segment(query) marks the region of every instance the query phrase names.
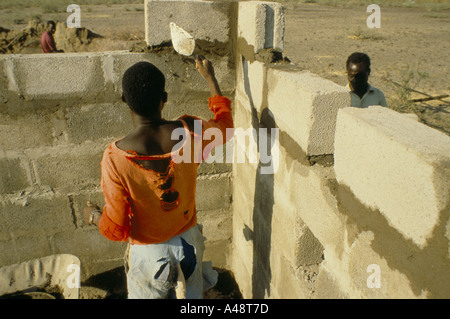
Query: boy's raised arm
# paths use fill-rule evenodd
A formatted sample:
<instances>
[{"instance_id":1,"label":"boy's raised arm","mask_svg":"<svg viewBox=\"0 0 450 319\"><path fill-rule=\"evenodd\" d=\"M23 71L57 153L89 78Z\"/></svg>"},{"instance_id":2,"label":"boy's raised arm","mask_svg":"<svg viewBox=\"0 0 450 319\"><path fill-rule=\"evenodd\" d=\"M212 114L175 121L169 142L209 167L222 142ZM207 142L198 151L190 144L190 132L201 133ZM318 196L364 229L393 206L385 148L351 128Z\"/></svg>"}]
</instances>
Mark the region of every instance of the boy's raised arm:
<instances>
[{"instance_id":1,"label":"boy's raised arm","mask_svg":"<svg viewBox=\"0 0 450 319\"><path fill-rule=\"evenodd\" d=\"M222 96L222 94L219 85L215 76L214 69L211 62L208 60L201 57L197 57L199 58L196 58L196 67L202 77L206 80L210 90L212 98L216 95Z\"/></svg>"}]
</instances>

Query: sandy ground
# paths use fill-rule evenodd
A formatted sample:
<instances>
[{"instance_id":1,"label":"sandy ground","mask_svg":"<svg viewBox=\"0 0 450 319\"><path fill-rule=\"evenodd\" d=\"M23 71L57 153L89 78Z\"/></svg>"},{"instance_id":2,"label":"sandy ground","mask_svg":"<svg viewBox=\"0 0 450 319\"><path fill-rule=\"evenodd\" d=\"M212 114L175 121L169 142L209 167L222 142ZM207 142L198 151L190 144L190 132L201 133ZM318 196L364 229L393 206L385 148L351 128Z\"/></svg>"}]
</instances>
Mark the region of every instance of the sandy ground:
<instances>
[{"instance_id":1,"label":"sandy ground","mask_svg":"<svg viewBox=\"0 0 450 319\"><path fill-rule=\"evenodd\" d=\"M355 51L368 53L372 61L371 84L384 92L391 107L402 112L415 112L423 122L450 135L450 101L448 97L438 100L410 104L406 106L398 104L399 88L390 81L402 83L407 80L406 70L410 67L413 72L408 86L417 91L434 96L450 94L450 85L448 81L450 38L450 11L430 12L414 8L381 7L381 29L371 29L367 27L366 20L370 14L362 6L347 8L306 3L286 2L285 5L286 13L285 48L284 55L303 69L309 70L342 85L346 85L345 64L347 56ZM145 39L143 4L126 4L105 6L82 6L81 26L103 37L93 39L88 45L81 47L79 51L93 51L126 50ZM36 8L27 8L19 11L0 10L0 27L11 29L24 28L29 18L36 16ZM62 22L67 19L69 13L48 13L39 15L43 22L51 19ZM41 48L29 46L15 53L39 53ZM412 92L408 99L427 98L424 94Z\"/></svg>"}]
</instances>

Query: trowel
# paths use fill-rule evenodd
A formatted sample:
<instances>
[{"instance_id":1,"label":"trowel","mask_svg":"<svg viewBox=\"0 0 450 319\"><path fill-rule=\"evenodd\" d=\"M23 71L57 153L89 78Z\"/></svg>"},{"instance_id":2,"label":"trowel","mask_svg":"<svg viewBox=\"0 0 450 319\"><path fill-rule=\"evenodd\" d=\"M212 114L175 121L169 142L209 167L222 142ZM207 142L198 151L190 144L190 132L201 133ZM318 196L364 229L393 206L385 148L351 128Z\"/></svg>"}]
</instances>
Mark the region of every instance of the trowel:
<instances>
[{"instance_id":1,"label":"trowel","mask_svg":"<svg viewBox=\"0 0 450 319\"><path fill-rule=\"evenodd\" d=\"M175 50L179 54L190 58L191 57L197 58L197 55L194 54L194 50L196 45L195 40L189 33L179 26L173 22L170 22L170 28L172 43ZM192 59L187 60L195 65L195 61Z\"/></svg>"}]
</instances>

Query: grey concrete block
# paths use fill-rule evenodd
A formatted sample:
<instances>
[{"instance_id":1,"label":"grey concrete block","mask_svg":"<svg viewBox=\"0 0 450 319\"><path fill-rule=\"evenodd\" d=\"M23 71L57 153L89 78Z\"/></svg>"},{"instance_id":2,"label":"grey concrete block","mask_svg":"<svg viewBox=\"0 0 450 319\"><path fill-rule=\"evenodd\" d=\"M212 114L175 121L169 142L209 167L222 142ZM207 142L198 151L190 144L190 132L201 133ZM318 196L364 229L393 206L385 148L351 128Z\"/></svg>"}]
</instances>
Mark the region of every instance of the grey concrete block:
<instances>
[{"instance_id":1,"label":"grey concrete block","mask_svg":"<svg viewBox=\"0 0 450 319\"><path fill-rule=\"evenodd\" d=\"M93 141L106 138L113 139L118 139L128 134L133 129L129 107L124 103L119 102L115 103L92 104L79 107L73 107L66 110L67 126L67 138L70 143L80 144L85 141Z\"/></svg>"},{"instance_id":2,"label":"grey concrete block","mask_svg":"<svg viewBox=\"0 0 450 319\"><path fill-rule=\"evenodd\" d=\"M200 211L204 210L205 211L222 209L226 209L230 208L231 204L232 188L231 184L231 180L229 176L225 174L225 175L203 177L199 177L197 181L196 204L196 208Z\"/></svg>"},{"instance_id":3,"label":"grey concrete block","mask_svg":"<svg viewBox=\"0 0 450 319\"><path fill-rule=\"evenodd\" d=\"M198 212L198 222L201 226L203 236L206 238L205 246L204 259L206 261L212 261L214 267L226 268L228 266L230 245L232 238L232 214L231 210L219 210L215 211L202 211Z\"/></svg>"},{"instance_id":4,"label":"grey concrete block","mask_svg":"<svg viewBox=\"0 0 450 319\"><path fill-rule=\"evenodd\" d=\"M99 145L94 149L90 147L86 150L81 147L74 148L73 152L63 152L59 153L55 150L54 154L46 154L34 160L38 183L43 186L47 186L53 189L57 189L62 192L78 192L84 189L88 189L100 186L101 170L100 163L105 148Z\"/></svg>"},{"instance_id":5,"label":"grey concrete block","mask_svg":"<svg viewBox=\"0 0 450 319\"><path fill-rule=\"evenodd\" d=\"M54 249L55 253L70 253L80 258L81 264L101 260L109 260L123 257L127 243L111 241L102 236L96 226L89 226L91 227L81 229L81 228L71 231L59 232L53 235L50 240Z\"/></svg>"},{"instance_id":6,"label":"grey concrete block","mask_svg":"<svg viewBox=\"0 0 450 319\"><path fill-rule=\"evenodd\" d=\"M52 255L52 248L48 239L48 235L45 230L34 230L30 232L22 232L18 234L14 234L14 244L12 248L14 247L16 257L19 262L23 262L42 257Z\"/></svg>"},{"instance_id":7,"label":"grey concrete block","mask_svg":"<svg viewBox=\"0 0 450 319\"><path fill-rule=\"evenodd\" d=\"M174 22L192 35L197 40L206 40L212 42L216 41L224 43L229 41L230 25L230 13L232 2L216 1L156 1L146 0L145 5L145 25L146 41L148 45L159 45L163 43L171 41L169 23Z\"/></svg>"},{"instance_id":8,"label":"grey concrete block","mask_svg":"<svg viewBox=\"0 0 450 319\"><path fill-rule=\"evenodd\" d=\"M0 194L10 194L18 191L23 190L28 187L31 183L28 177L29 168L24 166L28 164L26 159L15 158L11 159L7 158L0 158Z\"/></svg>"},{"instance_id":9,"label":"grey concrete block","mask_svg":"<svg viewBox=\"0 0 450 319\"><path fill-rule=\"evenodd\" d=\"M11 55L5 55L1 57L0 58L1 63L2 65L0 78L3 84L0 92L2 92L2 96L4 96L3 94L7 92L6 91L10 90L14 91L18 91L17 80L16 81L15 70L15 66L13 61L14 61Z\"/></svg>"},{"instance_id":10,"label":"grey concrete block","mask_svg":"<svg viewBox=\"0 0 450 319\"><path fill-rule=\"evenodd\" d=\"M18 262L18 258L16 252L14 243L12 239L7 239L9 240L1 240L0 243L0 251L2 252L0 255L0 267L1 267L17 263Z\"/></svg>"},{"instance_id":11,"label":"grey concrete block","mask_svg":"<svg viewBox=\"0 0 450 319\"><path fill-rule=\"evenodd\" d=\"M284 8L280 3L256 1L245 1L239 3L238 37L244 40L249 45L253 47L254 54L264 49L272 48L279 51L283 51L284 45L284 35L285 25Z\"/></svg>"},{"instance_id":12,"label":"grey concrete block","mask_svg":"<svg viewBox=\"0 0 450 319\"><path fill-rule=\"evenodd\" d=\"M25 204L16 204L8 202L4 202L0 204L0 208L4 221L4 227L15 236L33 233L42 231L46 234L51 234L58 231L73 229L75 228L70 205L69 198L64 196L48 196L40 198L28 198Z\"/></svg>"},{"instance_id":13,"label":"grey concrete block","mask_svg":"<svg viewBox=\"0 0 450 319\"><path fill-rule=\"evenodd\" d=\"M298 242L299 243L299 247L296 253L297 261L296 265L303 266L308 266L316 264L320 264L323 260L324 256L324 249L322 245L315 236L314 236L309 228L305 226L303 230L303 233Z\"/></svg>"},{"instance_id":14,"label":"grey concrete block","mask_svg":"<svg viewBox=\"0 0 450 319\"><path fill-rule=\"evenodd\" d=\"M267 99L270 110L278 127L283 127L283 130L291 136L308 155L334 154L334 138L337 114L339 109L349 105L350 97L347 89L332 82L309 72L294 72L295 68L287 69L271 67L267 72L267 81L269 89Z\"/></svg>"},{"instance_id":15,"label":"grey concrete block","mask_svg":"<svg viewBox=\"0 0 450 319\"><path fill-rule=\"evenodd\" d=\"M19 116L15 116L8 114L2 114L0 117L0 149L7 150L21 150L34 147L53 145L54 140L54 132L52 126L52 115L48 114L27 113Z\"/></svg>"},{"instance_id":16,"label":"grey concrete block","mask_svg":"<svg viewBox=\"0 0 450 319\"><path fill-rule=\"evenodd\" d=\"M362 203L374 210L378 209L386 218L391 226L398 230L405 238L410 239L421 248L425 247L433 237L437 226L448 211L450 182L450 171L448 167L450 160L450 136L387 108L379 106L371 106L365 109L347 107L339 111L336 133L335 171L337 182L347 185Z\"/></svg>"},{"instance_id":17,"label":"grey concrete block","mask_svg":"<svg viewBox=\"0 0 450 319\"><path fill-rule=\"evenodd\" d=\"M6 65L5 60L4 58L0 58L0 103L2 103L6 102L5 98L8 86L8 80L6 70Z\"/></svg>"},{"instance_id":18,"label":"grey concrete block","mask_svg":"<svg viewBox=\"0 0 450 319\"><path fill-rule=\"evenodd\" d=\"M198 223L202 225L202 232L207 241L210 242L226 240L231 240L232 230L231 228L232 224L232 212L229 210L217 210L215 211L200 211L198 214Z\"/></svg>"},{"instance_id":19,"label":"grey concrete block","mask_svg":"<svg viewBox=\"0 0 450 319\"><path fill-rule=\"evenodd\" d=\"M203 261L211 261L214 267L223 268L227 269L229 262L229 256L228 252L230 245L231 240L219 240L221 241L207 242L205 244L205 250L203 256Z\"/></svg>"},{"instance_id":20,"label":"grey concrete block","mask_svg":"<svg viewBox=\"0 0 450 319\"><path fill-rule=\"evenodd\" d=\"M213 117L213 113L209 110L208 105L208 100L209 94L205 92L199 93L198 91L195 95L192 91L189 95L189 93L170 93L169 91L168 101L164 107L162 114L164 118L171 119L176 119L184 115L190 115L198 117L202 119L208 120Z\"/></svg>"},{"instance_id":21,"label":"grey concrete block","mask_svg":"<svg viewBox=\"0 0 450 319\"><path fill-rule=\"evenodd\" d=\"M121 267L123 267L124 263L124 259L122 254L122 256L112 259L90 260L81 263L81 280L83 281L87 279L92 276L106 272ZM118 244L123 246L125 244Z\"/></svg>"},{"instance_id":22,"label":"grey concrete block","mask_svg":"<svg viewBox=\"0 0 450 319\"><path fill-rule=\"evenodd\" d=\"M100 54L92 53L66 53L68 54L34 55L20 55L14 56L14 70L19 93L27 100L40 99L48 99L52 100L61 98L74 97L86 97L87 94L94 95L105 90L105 81L101 65Z\"/></svg>"},{"instance_id":23,"label":"grey concrete block","mask_svg":"<svg viewBox=\"0 0 450 319\"><path fill-rule=\"evenodd\" d=\"M214 174L218 174L232 172L232 165L231 163L227 163L226 164L225 159L223 163L216 162L210 163L203 162L199 165L198 170L198 174L201 175Z\"/></svg>"},{"instance_id":24,"label":"grey concrete block","mask_svg":"<svg viewBox=\"0 0 450 319\"><path fill-rule=\"evenodd\" d=\"M315 293L313 296L314 299L347 299L348 295L344 292L342 290L337 281L329 271L322 266L319 268L319 272L315 282Z\"/></svg>"}]
</instances>

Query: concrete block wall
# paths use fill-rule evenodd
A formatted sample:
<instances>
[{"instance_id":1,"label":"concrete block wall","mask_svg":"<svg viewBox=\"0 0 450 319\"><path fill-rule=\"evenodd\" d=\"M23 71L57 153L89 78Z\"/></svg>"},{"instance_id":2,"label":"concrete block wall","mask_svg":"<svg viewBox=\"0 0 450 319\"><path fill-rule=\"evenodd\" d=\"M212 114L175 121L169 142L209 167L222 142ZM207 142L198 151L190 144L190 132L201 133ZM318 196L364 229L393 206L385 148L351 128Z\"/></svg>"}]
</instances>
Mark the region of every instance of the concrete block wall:
<instances>
[{"instance_id":1,"label":"concrete block wall","mask_svg":"<svg viewBox=\"0 0 450 319\"><path fill-rule=\"evenodd\" d=\"M349 93L343 87L286 63L269 63L259 54L265 50L279 51L276 45L264 47L255 43L274 43L263 39L277 33L282 23L273 24L274 31L267 31L264 22L267 5L276 8L278 4L251 1L239 4L237 36L235 115L235 126L247 130L255 129L255 135L249 134L250 141L238 143L235 135L235 152L244 152L246 161L233 163L233 215L232 270L245 298L446 298L450 297L449 272L449 201L450 137L420 123L409 117L378 106L363 109L349 108ZM264 137L259 129L278 128L278 135L268 147L254 147ZM265 154L273 155L274 174L264 174L267 163L263 161ZM243 20L251 11L256 22L249 28L243 28L250 23ZM283 21L283 10L276 9L275 21ZM250 152L252 145L258 154Z\"/></svg>"},{"instance_id":2,"label":"concrete block wall","mask_svg":"<svg viewBox=\"0 0 450 319\"><path fill-rule=\"evenodd\" d=\"M146 41L149 46L157 46L171 42L169 22L174 22L193 36L196 41L201 41L213 42L216 46L220 44L227 46L233 37L234 21L234 9L235 5L231 2L194 0L183 1L161 0L145 0L145 27Z\"/></svg>"},{"instance_id":3,"label":"concrete block wall","mask_svg":"<svg viewBox=\"0 0 450 319\"><path fill-rule=\"evenodd\" d=\"M0 244L3 252L0 257L0 267L48 255L65 253L77 255L81 261L83 278L123 265L124 243L111 242L102 237L95 226L85 226L82 220L82 211L86 201L90 200L102 207L104 203L100 187L100 162L104 149L109 143L126 135L132 128L129 109L121 100L121 77L128 67L139 61L150 61L165 73L169 100L163 112L166 118L174 119L184 114L190 114L208 119L212 117L208 104L209 91L207 85L192 65L170 50L154 54L124 52L78 53L47 55L12 55L0 57L0 83L2 98L0 110ZM208 239L205 257L213 261L216 267L225 267L227 263L226 255L217 253L226 250L231 239L231 220L231 163L202 163L199 168L197 209L200 223L222 227L222 232L212 231L205 226L205 235ZM223 92L231 97L234 90L234 70L222 61L224 57L212 57Z\"/></svg>"}]
</instances>

